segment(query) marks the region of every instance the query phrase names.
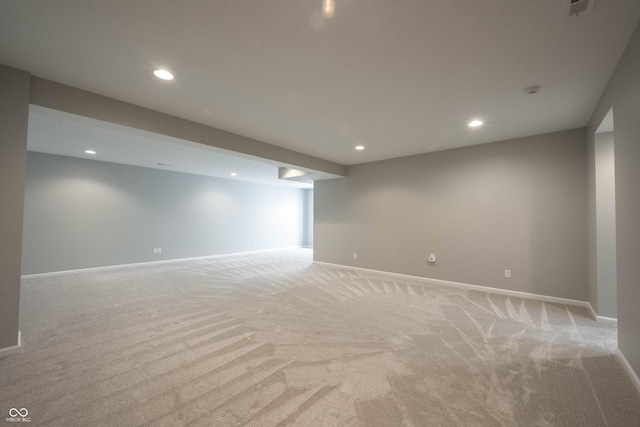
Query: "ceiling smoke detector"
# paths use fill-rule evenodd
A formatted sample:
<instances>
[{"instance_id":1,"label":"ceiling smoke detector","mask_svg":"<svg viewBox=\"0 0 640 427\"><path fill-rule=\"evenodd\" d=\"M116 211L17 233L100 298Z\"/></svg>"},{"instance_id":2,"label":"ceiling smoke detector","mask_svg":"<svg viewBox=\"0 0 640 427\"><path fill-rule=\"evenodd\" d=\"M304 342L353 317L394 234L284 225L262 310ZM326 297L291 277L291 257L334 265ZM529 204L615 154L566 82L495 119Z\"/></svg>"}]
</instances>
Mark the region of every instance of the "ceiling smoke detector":
<instances>
[{"instance_id":1,"label":"ceiling smoke detector","mask_svg":"<svg viewBox=\"0 0 640 427\"><path fill-rule=\"evenodd\" d=\"M529 95L535 94L539 92L541 87L540 85L532 85L534 86L530 86L525 89L525 92Z\"/></svg>"},{"instance_id":2,"label":"ceiling smoke detector","mask_svg":"<svg viewBox=\"0 0 640 427\"><path fill-rule=\"evenodd\" d=\"M593 8L595 0L569 0L568 7L568 16L577 16L581 13L585 12Z\"/></svg>"}]
</instances>

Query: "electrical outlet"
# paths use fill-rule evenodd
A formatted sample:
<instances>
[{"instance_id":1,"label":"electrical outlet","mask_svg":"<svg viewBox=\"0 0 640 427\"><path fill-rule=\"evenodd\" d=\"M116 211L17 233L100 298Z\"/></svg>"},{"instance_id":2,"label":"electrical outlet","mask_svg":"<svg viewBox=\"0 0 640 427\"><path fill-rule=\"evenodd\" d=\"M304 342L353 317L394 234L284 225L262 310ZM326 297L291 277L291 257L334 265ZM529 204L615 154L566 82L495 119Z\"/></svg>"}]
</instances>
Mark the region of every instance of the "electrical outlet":
<instances>
[{"instance_id":1,"label":"electrical outlet","mask_svg":"<svg viewBox=\"0 0 640 427\"><path fill-rule=\"evenodd\" d=\"M358 255L357 257L357 253L354 252L353 255L353 259L357 259Z\"/></svg>"},{"instance_id":2,"label":"electrical outlet","mask_svg":"<svg viewBox=\"0 0 640 427\"><path fill-rule=\"evenodd\" d=\"M511 270L505 270L504 275L505 278L511 278Z\"/></svg>"},{"instance_id":3,"label":"electrical outlet","mask_svg":"<svg viewBox=\"0 0 640 427\"><path fill-rule=\"evenodd\" d=\"M158 248L158 252L159 254L162 253L162 248Z\"/></svg>"}]
</instances>

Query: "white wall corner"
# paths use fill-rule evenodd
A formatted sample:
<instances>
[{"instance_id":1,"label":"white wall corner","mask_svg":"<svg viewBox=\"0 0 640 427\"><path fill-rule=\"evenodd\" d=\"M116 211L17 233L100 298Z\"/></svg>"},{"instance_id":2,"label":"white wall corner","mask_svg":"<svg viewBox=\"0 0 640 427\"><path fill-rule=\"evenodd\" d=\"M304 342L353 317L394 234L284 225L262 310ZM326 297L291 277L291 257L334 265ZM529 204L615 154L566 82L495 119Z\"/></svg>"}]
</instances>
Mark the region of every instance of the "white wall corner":
<instances>
[{"instance_id":1,"label":"white wall corner","mask_svg":"<svg viewBox=\"0 0 640 427\"><path fill-rule=\"evenodd\" d=\"M18 336L17 345L0 349L0 359L11 355L14 354L22 352L21 333L21 331L18 331Z\"/></svg>"},{"instance_id":2,"label":"white wall corner","mask_svg":"<svg viewBox=\"0 0 640 427\"><path fill-rule=\"evenodd\" d=\"M618 347L616 350L616 355L623 367L627 372L632 382L640 394L640 379L629 363L626 358Z\"/></svg>"}]
</instances>

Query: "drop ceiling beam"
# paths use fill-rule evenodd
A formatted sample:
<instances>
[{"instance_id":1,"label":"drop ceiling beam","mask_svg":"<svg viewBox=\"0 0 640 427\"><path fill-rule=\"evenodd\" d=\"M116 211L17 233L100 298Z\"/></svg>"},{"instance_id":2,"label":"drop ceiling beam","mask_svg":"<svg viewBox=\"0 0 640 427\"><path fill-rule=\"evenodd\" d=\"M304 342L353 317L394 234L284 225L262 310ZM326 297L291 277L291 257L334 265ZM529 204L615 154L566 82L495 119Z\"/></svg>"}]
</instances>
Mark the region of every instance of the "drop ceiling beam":
<instances>
[{"instance_id":1,"label":"drop ceiling beam","mask_svg":"<svg viewBox=\"0 0 640 427\"><path fill-rule=\"evenodd\" d=\"M159 112L38 77L32 76L31 81L30 103L36 105L99 120L194 142L254 157L280 162L284 164L340 176L346 176L346 166L338 164L212 127Z\"/></svg>"}]
</instances>

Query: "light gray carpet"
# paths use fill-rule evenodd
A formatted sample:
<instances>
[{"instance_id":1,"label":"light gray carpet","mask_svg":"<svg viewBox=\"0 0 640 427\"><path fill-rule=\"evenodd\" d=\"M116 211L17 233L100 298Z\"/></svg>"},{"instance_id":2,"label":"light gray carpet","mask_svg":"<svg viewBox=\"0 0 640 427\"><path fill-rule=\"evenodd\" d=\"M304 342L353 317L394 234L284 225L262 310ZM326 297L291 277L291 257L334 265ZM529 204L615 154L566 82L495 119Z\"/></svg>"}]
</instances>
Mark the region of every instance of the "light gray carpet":
<instances>
[{"instance_id":1,"label":"light gray carpet","mask_svg":"<svg viewBox=\"0 0 640 427\"><path fill-rule=\"evenodd\" d=\"M263 426L640 426L640 397L613 354L616 344L616 328L593 321L584 309L491 294L446 288L353 270L312 265L310 250L293 250L27 279L22 284L21 321L25 352L0 360L0 409L6 417L10 407L27 408L33 425L62 426L233 426L240 425Z\"/></svg>"}]
</instances>

